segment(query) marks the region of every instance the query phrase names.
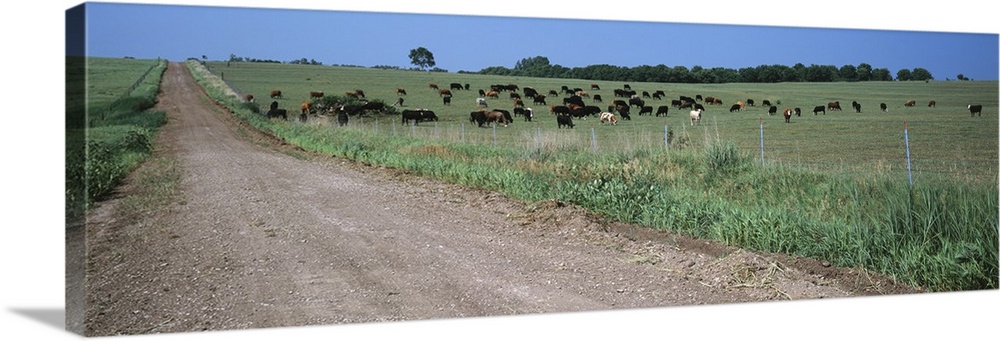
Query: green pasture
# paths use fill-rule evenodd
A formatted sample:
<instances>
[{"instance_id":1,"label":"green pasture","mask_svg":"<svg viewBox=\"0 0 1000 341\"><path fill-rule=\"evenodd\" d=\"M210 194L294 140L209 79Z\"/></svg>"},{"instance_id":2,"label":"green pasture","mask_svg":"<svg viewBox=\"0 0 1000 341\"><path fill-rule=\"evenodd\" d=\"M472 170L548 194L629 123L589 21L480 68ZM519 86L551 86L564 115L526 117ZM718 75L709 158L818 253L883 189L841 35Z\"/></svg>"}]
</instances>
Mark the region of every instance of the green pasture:
<instances>
[{"instance_id":1,"label":"green pasture","mask_svg":"<svg viewBox=\"0 0 1000 341\"><path fill-rule=\"evenodd\" d=\"M729 84L724 85L630 84L634 90L664 90L669 97L702 95L722 98L725 104L749 98L774 102L780 107L802 107L806 113L787 124L758 107L739 113L728 113L728 105L709 107L701 126L691 126L685 114L675 113L662 118L636 116L615 126L603 126L591 120L580 121L575 129L559 129L543 108L533 123L518 121L507 127L475 128L467 122L476 95L456 91L452 106L444 106L426 84L469 83L472 89L512 83L545 91L563 86L589 88L589 83L599 83L607 102L611 89L622 85L579 80L536 79L355 68L269 64L211 65L213 75L196 63L187 63L211 97L232 107L235 116L307 150L394 168L468 186L497 191L524 202L554 199L573 203L611 219L718 241L745 248L827 260L840 266L865 268L932 291L996 288L998 283L997 102L996 82L971 83ZM347 128L331 124L328 117L312 117L304 124L294 119L296 110L312 90L333 95L361 88L370 98L392 103L396 87L407 88L406 107L436 110L441 120L403 127L394 114L353 117ZM264 93L277 87L286 95L277 102L292 113L290 121L268 120L258 113L272 100L265 98L255 104L243 103L218 81L220 75L240 93ZM864 113L845 111L812 116L811 107L836 100L849 110L851 100L862 103ZM908 185L902 122L908 126L915 181ZM984 115L970 118L963 102L983 103ZM491 101L490 107L511 108L509 97ZM765 161L760 160L761 119L764 127ZM883 101L891 106L887 114L872 109ZM917 100L922 106L902 108L907 99ZM663 144L664 129L673 135L669 147ZM925 107L930 98L938 102L937 108Z\"/></svg>"},{"instance_id":2,"label":"green pasture","mask_svg":"<svg viewBox=\"0 0 1000 341\"><path fill-rule=\"evenodd\" d=\"M276 99L280 106L296 113L302 102L310 101L309 91L321 91L328 95L343 96L345 92L362 89L369 99L377 99L391 105L397 98L396 87L408 91L401 109L426 108L435 111L441 121L406 128L399 127L398 116L369 116L353 121L374 126L377 119L380 131L422 135L468 142L509 145L523 145L527 148L592 149L596 146L599 151L664 147L664 126L673 133L673 148L703 148L708 141L723 140L734 143L742 150L760 156L762 127L765 161L826 172L845 173L893 173L905 177L907 168L904 123L908 129L911 163L915 181L939 177L995 182L998 174L998 82L868 82L844 83L717 84L628 83L637 92L662 90L668 95L661 100L645 98L646 104L655 108L681 96L711 96L723 99L723 105L707 105L700 126L691 126L687 110L671 108L667 117L637 116L638 109L632 108L632 121L621 120L617 126L602 125L593 119L575 121L576 127L571 131L559 131L547 107L535 105L525 97L526 106L534 109L535 117L531 123L515 118L515 124L497 129L478 129L469 125L468 114L476 108L477 89L488 89L491 84L513 84L532 87L544 94L565 86L585 89L590 95L601 94L603 103L584 98L584 102L606 108L614 98L612 90L623 87L623 82L515 77L306 65L210 62L207 67L240 93L253 94L262 108L273 100L266 96L271 89L280 89L285 97ZM440 95L427 84L434 83L446 90L452 82L470 85L470 90L453 90L452 105L444 106ZM501 92L499 99L488 99L489 108L513 109L509 92ZM812 115L813 107L838 100L844 110ZM785 108L802 108L802 116L785 123L779 112ZM753 98L757 105L736 113L728 112L731 104ZM968 104L980 104L984 107L982 116L972 117L967 109ZM779 108L778 115L770 116L761 104L766 99ZM564 94L547 97L546 104L561 104ZM851 107L852 100L862 104L862 113L856 113ZM913 107L903 107L910 98L918 103ZM879 103L887 103L888 112L879 111ZM937 102L936 108L926 106L931 99ZM590 84L598 84L601 90L591 90Z\"/></svg>"}]
</instances>

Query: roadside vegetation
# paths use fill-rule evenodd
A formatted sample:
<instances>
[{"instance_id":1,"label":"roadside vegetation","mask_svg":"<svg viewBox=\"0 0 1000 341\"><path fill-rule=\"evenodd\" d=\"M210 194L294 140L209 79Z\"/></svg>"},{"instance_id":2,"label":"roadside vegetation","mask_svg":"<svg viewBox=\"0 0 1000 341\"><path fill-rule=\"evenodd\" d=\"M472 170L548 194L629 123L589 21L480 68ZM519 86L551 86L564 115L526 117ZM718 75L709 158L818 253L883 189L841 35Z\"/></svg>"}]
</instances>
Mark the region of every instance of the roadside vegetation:
<instances>
[{"instance_id":1,"label":"roadside vegetation","mask_svg":"<svg viewBox=\"0 0 1000 341\"><path fill-rule=\"evenodd\" d=\"M66 213L69 219L78 219L96 201L106 195L140 164L151 155L155 133L166 121L165 113L153 110L162 75L166 68L166 60L151 60L95 58L67 62L68 77L67 96L74 99L85 98L87 101L67 100L66 158Z\"/></svg>"},{"instance_id":2,"label":"roadside vegetation","mask_svg":"<svg viewBox=\"0 0 1000 341\"><path fill-rule=\"evenodd\" d=\"M553 199L569 202L616 220L711 239L754 250L821 259L841 267L861 267L931 291L996 289L998 280L997 82L778 84L687 85L640 83L631 87L662 88L669 94L709 93L730 101L765 97L781 106L800 106L807 112L792 125L766 115L760 107L753 113L729 113L720 108L710 108L702 126L690 126L679 113L665 118L635 117L612 128L589 121L572 130L556 130L546 108L536 109L536 120L493 130L469 126L472 93L447 106L426 87L429 82L447 85L449 80L476 84L471 91L493 84L516 83L558 89L559 83L590 84L585 80L524 78L295 65L223 64L188 62L188 67L213 98L229 106L239 119L305 149L469 186L497 191L526 202ZM272 88L281 87L287 97L274 99L281 107L298 108L298 104L309 100L307 92L321 90L332 96L363 87L370 97L391 104L395 87L408 87L407 106L434 109L441 120L408 127L398 124L399 116L391 113L354 117L346 128L329 122L327 117L312 117L310 123L266 119L258 108L273 100L261 98ZM809 105L847 99L846 109L852 97L867 105L867 117L848 111L812 116ZM908 183L902 120L910 122L911 146L918 152L916 182ZM902 108L902 102L912 97L950 102L937 108ZM970 118L964 105L983 100L984 116ZM768 132L763 160L758 147L765 120ZM260 103L247 103L241 100L244 93L259 94ZM876 115L878 102L893 103L890 112ZM510 103L496 98L494 107L509 109ZM616 84L601 84L610 91Z\"/></svg>"}]
</instances>

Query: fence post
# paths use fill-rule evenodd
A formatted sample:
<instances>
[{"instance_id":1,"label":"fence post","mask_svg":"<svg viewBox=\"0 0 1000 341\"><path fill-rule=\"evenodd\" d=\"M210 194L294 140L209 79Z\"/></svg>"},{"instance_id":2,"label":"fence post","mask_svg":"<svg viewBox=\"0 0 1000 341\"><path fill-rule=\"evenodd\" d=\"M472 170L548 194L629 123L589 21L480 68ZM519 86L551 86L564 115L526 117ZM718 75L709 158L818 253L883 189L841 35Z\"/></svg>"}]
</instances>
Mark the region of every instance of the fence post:
<instances>
[{"instance_id":1,"label":"fence post","mask_svg":"<svg viewBox=\"0 0 1000 341\"><path fill-rule=\"evenodd\" d=\"M911 166L910 150L908 140L908 129L906 121L904 119L904 136L906 152L907 168L910 188L913 186L913 179L912 175Z\"/></svg>"},{"instance_id":2,"label":"fence post","mask_svg":"<svg viewBox=\"0 0 1000 341\"><path fill-rule=\"evenodd\" d=\"M493 143L493 147L496 147L496 124L494 124L492 128Z\"/></svg>"},{"instance_id":3,"label":"fence post","mask_svg":"<svg viewBox=\"0 0 1000 341\"><path fill-rule=\"evenodd\" d=\"M669 149L669 142L668 123L665 123L664 128L664 145L665 149Z\"/></svg>"},{"instance_id":4,"label":"fence post","mask_svg":"<svg viewBox=\"0 0 1000 341\"><path fill-rule=\"evenodd\" d=\"M597 145L595 129L592 126L591 131L591 137L592 143L591 143L593 152L596 152L598 148Z\"/></svg>"},{"instance_id":5,"label":"fence post","mask_svg":"<svg viewBox=\"0 0 1000 341\"><path fill-rule=\"evenodd\" d=\"M763 119L761 115L760 120L760 150L761 160L762 166L764 163L764 140L763 123Z\"/></svg>"},{"instance_id":6,"label":"fence post","mask_svg":"<svg viewBox=\"0 0 1000 341\"><path fill-rule=\"evenodd\" d=\"M377 134L378 132L378 127L379 121L376 117L374 125L374 133Z\"/></svg>"}]
</instances>

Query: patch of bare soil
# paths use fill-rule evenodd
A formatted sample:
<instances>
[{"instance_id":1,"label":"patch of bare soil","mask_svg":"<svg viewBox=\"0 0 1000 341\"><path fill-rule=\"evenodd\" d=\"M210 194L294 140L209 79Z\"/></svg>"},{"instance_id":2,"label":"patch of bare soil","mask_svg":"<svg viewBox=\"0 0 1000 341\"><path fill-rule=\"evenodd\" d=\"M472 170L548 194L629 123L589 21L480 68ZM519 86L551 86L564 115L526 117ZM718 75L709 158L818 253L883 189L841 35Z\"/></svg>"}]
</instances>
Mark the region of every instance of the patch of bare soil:
<instances>
[{"instance_id":1,"label":"patch of bare soil","mask_svg":"<svg viewBox=\"0 0 1000 341\"><path fill-rule=\"evenodd\" d=\"M86 224L85 333L90 336L156 333L564 312L900 294L920 292L864 270L838 268L820 261L753 252L607 220L573 205L553 200L524 204L495 193L448 184L398 171L307 153L240 124L226 110L207 98L181 64L169 65L158 105L170 118L159 137L156 157L176 160L183 171L174 201L150 211L128 211L120 201L135 194L134 178L92 212Z\"/></svg>"}]
</instances>

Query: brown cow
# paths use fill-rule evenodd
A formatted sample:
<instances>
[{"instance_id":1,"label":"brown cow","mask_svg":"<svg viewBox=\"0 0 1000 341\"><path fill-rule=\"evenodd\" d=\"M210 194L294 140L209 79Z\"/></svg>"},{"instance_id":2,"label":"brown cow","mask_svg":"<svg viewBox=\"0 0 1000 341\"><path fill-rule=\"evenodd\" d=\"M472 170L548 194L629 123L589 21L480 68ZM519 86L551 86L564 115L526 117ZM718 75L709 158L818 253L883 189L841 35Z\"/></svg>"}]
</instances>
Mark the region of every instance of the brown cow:
<instances>
[{"instance_id":1,"label":"brown cow","mask_svg":"<svg viewBox=\"0 0 1000 341\"><path fill-rule=\"evenodd\" d=\"M485 96L491 98L499 98L498 93L495 91L491 90L485 92Z\"/></svg>"},{"instance_id":2,"label":"brown cow","mask_svg":"<svg viewBox=\"0 0 1000 341\"><path fill-rule=\"evenodd\" d=\"M828 102L827 107L827 109L832 110L842 110L838 100L833 102Z\"/></svg>"},{"instance_id":3,"label":"brown cow","mask_svg":"<svg viewBox=\"0 0 1000 341\"><path fill-rule=\"evenodd\" d=\"M320 98L324 97L324 93L320 91L311 91L310 94L310 98Z\"/></svg>"},{"instance_id":4,"label":"brown cow","mask_svg":"<svg viewBox=\"0 0 1000 341\"><path fill-rule=\"evenodd\" d=\"M437 90L438 89L439 89L438 85L434 83L430 83L428 84L429 88Z\"/></svg>"},{"instance_id":5,"label":"brown cow","mask_svg":"<svg viewBox=\"0 0 1000 341\"><path fill-rule=\"evenodd\" d=\"M245 94L244 97L245 102L254 103L254 96L251 94Z\"/></svg>"},{"instance_id":6,"label":"brown cow","mask_svg":"<svg viewBox=\"0 0 1000 341\"><path fill-rule=\"evenodd\" d=\"M591 90L600 90L600 88L598 84L591 84L590 87Z\"/></svg>"},{"instance_id":7,"label":"brown cow","mask_svg":"<svg viewBox=\"0 0 1000 341\"><path fill-rule=\"evenodd\" d=\"M396 88L396 93L401 96L403 95L407 95L405 89L401 88Z\"/></svg>"},{"instance_id":8,"label":"brown cow","mask_svg":"<svg viewBox=\"0 0 1000 341\"><path fill-rule=\"evenodd\" d=\"M364 98L366 97L364 91L360 89L355 89L355 91L354 91L360 98Z\"/></svg>"},{"instance_id":9,"label":"brown cow","mask_svg":"<svg viewBox=\"0 0 1000 341\"><path fill-rule=\"evenodd\" d=\"M448 89L439 89L439 96L452 96L452 92Z\"/></svg>"},{"instance_id":10,"label":"brown cow","mask_svg":"<svg viewBox=\"0 0 1000 341\"><path fill-rule=\"evenodd\" d=\"M275 98L280 98L282 97L282 93L281 90L280 90L275 89L270 91L270 96L272 99Z\"/></svg>"},{"instance_id":11,"label":"brown cow","mask_svg":"<svg viewBox=\"0 0 1000 341\"><path fill-rule=\"evenodd\" d=\"M909 100L904 103L905 108L906 107L911 107L915 106L916 101L914 100Z\"/></svg>"},{"instance_id":12,"label":"brown cow","mask_svg":"<svg viewBox=\"0 0 1000 341\"><path fill-rule=\"evenodd\" d=\"M309 102L303 102L301 105L301 113L304 114L309 114L311 111L311 103Z\"/></svg>"},{"instance_id":13,"label":"brown cow","mask_svg":"<svg viewBox=\"0 0 1000 341\"><path fill-rule=\"evenodd\" d=\"M785 108L783 112L783 115L786 123L790 123L790 118L792 114L793 110L789 108Z\"/></svg>"}]
</instances>

